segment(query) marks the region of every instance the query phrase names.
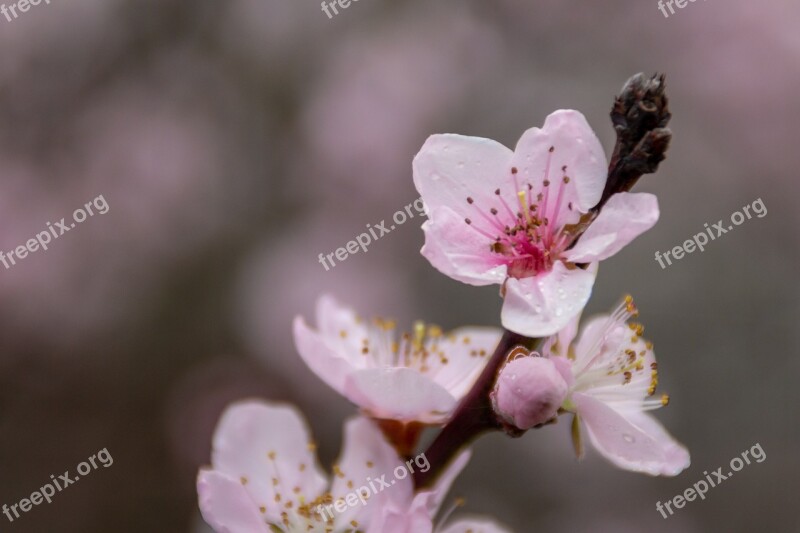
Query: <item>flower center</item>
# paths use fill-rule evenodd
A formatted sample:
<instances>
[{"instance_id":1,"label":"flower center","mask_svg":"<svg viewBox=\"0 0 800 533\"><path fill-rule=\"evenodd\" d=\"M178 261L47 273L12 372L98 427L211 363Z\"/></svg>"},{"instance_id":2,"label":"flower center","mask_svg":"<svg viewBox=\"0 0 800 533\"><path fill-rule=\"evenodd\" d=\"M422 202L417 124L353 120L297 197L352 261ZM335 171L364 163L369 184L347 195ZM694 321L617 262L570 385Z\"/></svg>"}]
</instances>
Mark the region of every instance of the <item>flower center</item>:
<instances>
[{"instance_id":1,"label":"flower center","mask_svg":"<svg viewBox=\"0 0 800 533\"><path fill-rule=\"evenodd\" d=\"M561 216L565 209L563 205L565 189L570 182L566 165L562 167L562 176L555 198L551 197L550 169L554 147L549 149L541 190L534 194L533 187L530 183L519 184L517 167L510 168L511 179L508 185L514 187L514 195L506 194L499 188L494 191L496 202L489 206L478 206L470 196L466 201L474 208L481 219L478 224L466 217L465 222L491 241L490 249L500 264L506 264L509 276L520 279L549 271L559 256L571 243L573 235L563 230L565 222ZM516 205L509 203L506 198L516 196ZM572 211L574 206L569 201L565 210Z\"/></svg>"},{"instance_id":2,"label":"flower center","mask_svg":"<svg viewBox=\"0 0 800 533\"><path fill-rule=\"evenodd\" d=\"M420 321L414 323L413 333L402 333L399 341L395 340L396 324L393 320L375 318L371 327L367 327L367 336L361 339L361 353L368 358L368 367L378 368L385 367L405 367L414 369L431 377L449 363L449 359L445 351L444 341L454 342L455 338L451 335L445 335L440 327L433 325L427 325ZM468 337L463 341L468 344ZM347 333L342 331L343 337Z\"/></svg>"}]
</instances>

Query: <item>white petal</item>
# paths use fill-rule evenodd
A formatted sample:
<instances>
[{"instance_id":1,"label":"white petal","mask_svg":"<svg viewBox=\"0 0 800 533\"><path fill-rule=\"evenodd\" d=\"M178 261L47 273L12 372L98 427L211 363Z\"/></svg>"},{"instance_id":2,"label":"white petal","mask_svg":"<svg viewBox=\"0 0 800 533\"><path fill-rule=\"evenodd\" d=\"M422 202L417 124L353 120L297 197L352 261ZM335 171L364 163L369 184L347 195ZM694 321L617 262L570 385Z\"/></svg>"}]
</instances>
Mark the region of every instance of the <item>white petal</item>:
<instances>
[{"instance_id":1,"label":"white petal","mask_svg":"<svg viewBox=\"0 0 800 533\"><path fill-rule=\"evenodd\" d=\"M653 227L659 217L659 211L657 199L654 195L646 193L630 193L624 192L613 195L604 206L600 213L581 237L573 248L567 251L563 255L569 262L580 263L591 262L603 260L615 254L638 236Z\"/></svg>"},{"instance_id":2,"label":"white petal","mask_svg":"<svg viewBox=\"0 0 800 533\"><path fill-rule=\"evenodd\" d=\"M596 274L596 264L586 269L575 268L570 270L560 261L555 263L550 272L523 279L509 278L506 283L506 295L501 314L502 323L505 328L530 337L545 337L556 333L563 328L577 315L581 312L590 297Z\"/></svg>"}]
</instances>

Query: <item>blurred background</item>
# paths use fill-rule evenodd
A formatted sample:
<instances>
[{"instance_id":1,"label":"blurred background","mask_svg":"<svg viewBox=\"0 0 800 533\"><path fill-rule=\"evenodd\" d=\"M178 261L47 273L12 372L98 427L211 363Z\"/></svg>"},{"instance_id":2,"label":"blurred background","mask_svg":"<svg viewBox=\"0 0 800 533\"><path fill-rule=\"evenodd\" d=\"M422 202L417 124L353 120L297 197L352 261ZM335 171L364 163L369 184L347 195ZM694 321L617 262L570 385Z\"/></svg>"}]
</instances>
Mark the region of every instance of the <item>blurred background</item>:
<instances>
[{"instance_id":1,"label":"blurred background","mask_svg":"<svg viewBox=\"0 0 800 533\"><path fill-rule=\"evenodd\" d=\"M451 492L468 500L461 513L489 515L520 532L800 531L794 496L800 491L798 404L800 285L793 279L798 270L798 125L800 114L800 5L786 0L695 2L665 19L654 0L358 1L329 20L314 0L73 0L35 6L12 21L0 20L0 249L7 252L101 194L111 207L9 269L0 268L0 504L12 504L105 447L115 461L9 524L0 514L0 530L20 532L208 532L197 511L194 481L198 467L209 462L211 432L224 406L237 399L254 397L293 402L304 410L328 465L339 452L342 420L354 410L306 369L294 351L289 323L296 314L310 316L316 296L328 290L363 313L431 321L448 328L466 324L500 325L497 287L473 289L438 274L418 253L423 238L418 217L327 272L317 260L417 198L411 179L411 160L429 133L452 132L489 137L513 147L521 133L560 107L584 112L608 152L614 145L608 110L623 82L636 71L667 72L675 141L658 175L643 178L636 190L659 194L661 223L602 266L588 313L607 310L626 292L634 294L659 359L661 387L673 400L658 416L691 451L693 466L676 479L650 478L617 470L592 453L580 464L573 457L566 423L531 432L515 441L496 434L478 441L472 462ZM669 499L758 442L767 456L664 521L654 504ZM760 197L769 213L753 219L664 270L653 258Z\"/></svg>"}]
</instances>

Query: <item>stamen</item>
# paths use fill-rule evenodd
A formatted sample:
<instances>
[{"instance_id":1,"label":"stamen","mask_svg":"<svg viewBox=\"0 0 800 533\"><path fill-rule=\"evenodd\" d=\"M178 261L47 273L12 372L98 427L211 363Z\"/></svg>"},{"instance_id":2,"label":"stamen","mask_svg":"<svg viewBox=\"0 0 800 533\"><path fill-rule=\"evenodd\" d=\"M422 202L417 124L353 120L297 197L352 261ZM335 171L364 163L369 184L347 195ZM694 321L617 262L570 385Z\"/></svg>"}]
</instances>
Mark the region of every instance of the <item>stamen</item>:
<instances>
[{"instance_id":1,"label":"stamen","mask_svg":"<svg viewBox=\"0 0 800 533\"><path fill-rule=\"evenodd\" d=\"M541 205L540 212L540 216L544 218L548 213L547 206L549 194L549 190L550 180L549 181L550 168L552 160L552 154L554 151L554 147L551 146L548 154L543 182L543 194L540 201ZM546 217L544 220L546 221Z\"/></svg>"},{"instance_id":2,"label":"stamen","mask_svg":"<svg viewBox=\"0 0 800 533\"><path fill-rule=\"evenodd\" d=\"M532 224L532 221L528 204L526 191L523 189L517 193L521 209L528 224Z\"/></svg>"},{"instance_id":3,"label":"stamen","mask_svg":"<svg viewBox=\"0 0 800 533\"><path fill-rule=\"evenodd\" d=\"M508 214L511 220L516 219L516 215L505 200L500 193L500 189L496 189L495 192L501 204Z\"/></svg>"},{"instance_id":4,"label":"stamen","mask_svg":"<svg viewBox=\"0 0 800 533\"><path fill-rule=\"evenodd\" d=\"M555 230L558 226L558 222L561 204L565 187L569 182L569 176L564 176L559 186L559 190L557 196L553 209L552 218L552 224L548 226L548 238L552 246L552 243Z\"/></svg>"},{"instance_id":5,"label":"stamen","mask_svg":"<svg viewBox=\"0 0 800 533\"><path fill-rule=\"evenodd\" d=\"M424 322L420 321L416 321L414 324L414 348L418 351L422 349L426 328Z\"/></svg>"}]
</instances>

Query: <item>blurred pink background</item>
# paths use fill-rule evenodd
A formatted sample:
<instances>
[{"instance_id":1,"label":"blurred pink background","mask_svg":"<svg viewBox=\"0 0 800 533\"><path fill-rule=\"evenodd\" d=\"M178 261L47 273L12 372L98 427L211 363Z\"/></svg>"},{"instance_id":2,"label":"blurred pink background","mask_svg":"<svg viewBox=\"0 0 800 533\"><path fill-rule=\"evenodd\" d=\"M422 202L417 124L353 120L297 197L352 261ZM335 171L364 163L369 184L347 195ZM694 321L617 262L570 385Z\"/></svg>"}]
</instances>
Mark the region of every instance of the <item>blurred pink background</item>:
<instances>
[{"instance_id":1,"label":"blurred pink background","mask_svg":"<svg viewBox=\"0 0 800 533\"><path fill-rule=\"evenodd\" d=\"M659 225L602 266L588 312L606 311L624 292L634 294L659 359L661 384L673 401L658 417L692 450L693 467L676 479L657 479L619 471L592 454L581 464L572 455L566 423L531 432L516 441L495 434L478 442L472 461L451 495L466 497L465 513L490 515L518 532L800 531L800 519L790 498L800 490L799 430L793 419L798 402L800 289L793 276L798 270L797 150L800 82L800 5L783 0L695 2L665 19L654 1L363 1L328 19L314 0L143 1L76 0L39 5L10 23L0 17L0 250L9 251L102 193L111 208L7 270L0 266L0 505L14 503L105 446L115 461L53 498L0 529L18 532L207 532L197 510L194 482L197 467L208 462L211 432L224 405L239 398L257 397L294 402L306 412L324 462L338 454L342 419L354 410L306 369L293 349L290 322L297 313L310 316L316 296L328 290L364 313L434 321L447 328L468 324L499 325L497 288L472 289L439 275L418 253L424 239L417 218L327 272L317 260L417 198L411 179L411 160L429 133L452 132L490 137L512 147L521 133L558 108L576 108L585 114L609 152L614 139L607 111L625 79L638 71L667 73L675 140L659 174L645 177L636 189L658 193L662 213ZM768 456L664 521L654 503L668 500L758 441ZM653 253L671 248L760 197L769 210L663 271Z\"/></svg>"}]
</instances>

